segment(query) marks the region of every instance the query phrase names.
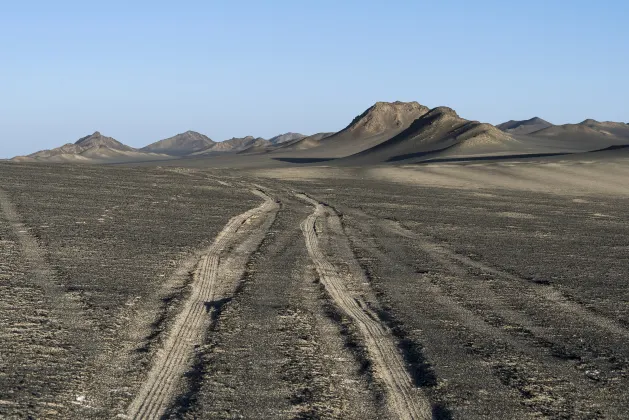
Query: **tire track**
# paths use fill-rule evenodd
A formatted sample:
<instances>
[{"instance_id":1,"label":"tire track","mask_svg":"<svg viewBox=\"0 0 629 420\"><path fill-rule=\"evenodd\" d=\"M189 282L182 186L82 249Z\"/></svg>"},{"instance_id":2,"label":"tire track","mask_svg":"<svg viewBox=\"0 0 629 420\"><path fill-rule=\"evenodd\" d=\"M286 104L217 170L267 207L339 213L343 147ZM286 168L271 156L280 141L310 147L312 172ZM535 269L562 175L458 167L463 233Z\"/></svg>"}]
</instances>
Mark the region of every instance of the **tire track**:
<instances>
[{"instance_id":1,"label":"tire track","mask_svg":"<svg viewBox=\"0 0 629 420\"><path fill-rule=\"evenodd\" d=\"M5 262L15 264L8 279L2 279L2 284L7 292L1 305L0 317L2 317L0 355L0 388L17 401L25 399L13 406L18 410L25 410L14 417L51 418L76 418L85 406L75 399L82 391L82 384L88 377L86 366L93 362L93 354L101 352L101 346L96 336L97 332L87 318L79 302L68 294L63 283L58 282L57 272L49 265L47 250L39 244L37 237L33 235L13 204L8 193L0 188L0 221L7 229L20 257ZM0 255L0 275L4 264L4 255Z\"/></svg>"},{"instance_id":2,"label":"tire track","mask_svg":"<svg viewBox=\"0 0 629 420\"><path fill-rule=\"evenodd\" d=\"M226 285L221 284L229 273L221 264L221 258L229 257L240 238L255 234L255 227L246 226L258 218L276 212L279 208L278 203L261 191L256 190L252 192L265 200L263 204L231 219L217 237L205 256L201 260L195 273L192 287L193 291L174 323L171 332L164 342L164 347L157 353L153 366L139 392L128 408L127 416L134 419L156 419L162 416L173 399L193 354L194 347L202 342L204 328L211 318L206 313L214 309L214 302L225 298L223 289ZM242 251L236 248L235 252Z\"/></svg>"},{"instance_id":3,"label":"tire track","mask_svg":"<svg viewBox=\"0 0 629 420\"><path fill-rule=\"evenodd\" d=\"M320 218L329 217L334 218L338 216L319 203L304 194L297 194L298 197L314 206L315 210L301 225L305 239L308 252L319 274L322 283L334 301L355 323L364 339L370 357L374 367L375 374L381 381L385 389L388 408L395 417L401 419L432 419L432 412L430 403L420 390L415 387L408 372L391 333L378 319L377 314L372 311L361 296L350 291L343 282L341 273L326 258L321 248L316 228L316 223Z\"/></svg>"},{"instance_id":4,"label":"tire track","mask_svg":"<svg viewBox=\"0 0 629 420\"><path fill-rule=\"evenodd\" d=\"M77 329L79 325L86 325L85 321L80 316L80 308L74 301L67 297L62 287L54 283L55 273L46 260L46 253L39 245L38 241L33 235L29 233L29 228L24 224L6 192L0 188L0 210L10 225L12 230L17 238L23 255L29 266L28 270L37 286L42 289L56 313L69 328ZM81 334L86 333L83 330Z\"/></svg>"},{"instance_id":5,"label":"tire track","mask_svg":"<svg viewBox=\"0 0 629 420\"><path fill-rule=\"evenodd\" d=\"M600 412L609 413L623 405L621 378L615 376L611 381L605 374L593 381L592 372L607 371L594 361L578 356L579 350L556 340L553 328L538 326L535 322L506 303L481 281L470 281L474 277L464 265L454 263L441 255L432 255L424 249L413 246L406 251L397 243L394 252L374 239L393 234L386 227L386 223L355 212L363 217L346 218L352 223L348 235L355 246L355 252L368 276L377 280L375 289L382 293L382 280L396 277L414 279L408 293L412 294L413 306L425 308L422 318L409 321L407 309L402 309L402 319L407 329L419 331L426 335L418 340L425 342L438 376L451 386L450 391L440 395L430 395L436 400L445 395L447 407L457 410L457 416L472 417L469 406L464 408L456 400L446 400L457 394L452 389L486 387L493 381L492 401L498 401L505 408L507 400L554 418L576 413L594 419ZM423 271L418 272L410 256L420 248L452 274L440 273L438 277ZM453 379L454 367L474 378L485 378L482 384ZM461 326L461 330L436 329L431 331L431 319L441 323L450 321L452 326ZM464 361L456 361L456 347L467 349L469 353L463 356ZM496 388L496 380L517 393L505 397L508 391ZM518 415L501 413L503 418L524 418L523 412ZM441 334L454 334L445 340L450 348L440 346L444 341ZM394 271L381 271L382 266L401 268ZM395 291L384 285L387 292L395 295ZM418 240L412 239L408 244L418 245ZM377 226L378 232L371 230L370 226ZM414 308L410 316L415 317ZM401 305L397 299L395 305Z\"/></svg>"},{"instance_id":6,"label":"tire track","mask_svg":"<svg viewBox=\"0 0 629 420\"><path fill-rule=\"evenodd\" d=\"M629 331L617 322L588 310L578 304L567 299L557 289L550 285L531 282L517 276L495 268L488 265L452 251L431 241L422 235L404 228L397 222L390 221L382 223L388 230L398 235L417 241L424 251L456 272L456 268L451 263L457 263L463 266L475 269L518 284L526 283L527 287L538 297L552 303L562 310L588 323L622 338L629 338Z\"/></svg>"}]
</instances>

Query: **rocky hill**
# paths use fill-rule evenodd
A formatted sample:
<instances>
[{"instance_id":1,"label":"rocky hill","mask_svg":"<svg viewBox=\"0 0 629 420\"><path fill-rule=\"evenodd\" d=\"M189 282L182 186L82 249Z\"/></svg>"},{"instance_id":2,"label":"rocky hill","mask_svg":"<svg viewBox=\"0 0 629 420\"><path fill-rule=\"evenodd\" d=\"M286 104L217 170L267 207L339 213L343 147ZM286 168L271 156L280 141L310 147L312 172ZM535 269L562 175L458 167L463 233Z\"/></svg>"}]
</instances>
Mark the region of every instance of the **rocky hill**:
<instances>
[{"instance_id":1,"label":"rocky hill","mask_svg":"<svg viewBox=\"0 0 629 420\"><path fill-rule=\"evenodd\" d=\"M158 141L139 150L150 153L160 153L175 156L183 156L208 149L215 145L216 143L208 137L195 131L188 131L169 138Z\"/></svg>"}]
</instances>

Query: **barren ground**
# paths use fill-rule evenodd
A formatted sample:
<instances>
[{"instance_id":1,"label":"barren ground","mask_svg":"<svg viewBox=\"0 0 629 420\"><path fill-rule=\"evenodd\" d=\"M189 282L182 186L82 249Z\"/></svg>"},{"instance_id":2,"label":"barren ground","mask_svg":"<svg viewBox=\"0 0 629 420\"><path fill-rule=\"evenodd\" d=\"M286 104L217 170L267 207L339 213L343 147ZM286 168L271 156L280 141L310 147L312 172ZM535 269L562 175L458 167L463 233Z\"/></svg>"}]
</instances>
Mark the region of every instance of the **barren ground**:
<instances>
[{"instance_id":1,"label":"barren ground","mask_svg":"<svg viewBox=\"0 0 629 420\"><path fill-rule=\"evenodd\" d=\"M622 418L629 416L629 239L627 161L594 162L563 161L353 169L308 167L255 171L27 165L0 163L0 418L227 418L419 419Z\"/></svg>"}]
</instances>

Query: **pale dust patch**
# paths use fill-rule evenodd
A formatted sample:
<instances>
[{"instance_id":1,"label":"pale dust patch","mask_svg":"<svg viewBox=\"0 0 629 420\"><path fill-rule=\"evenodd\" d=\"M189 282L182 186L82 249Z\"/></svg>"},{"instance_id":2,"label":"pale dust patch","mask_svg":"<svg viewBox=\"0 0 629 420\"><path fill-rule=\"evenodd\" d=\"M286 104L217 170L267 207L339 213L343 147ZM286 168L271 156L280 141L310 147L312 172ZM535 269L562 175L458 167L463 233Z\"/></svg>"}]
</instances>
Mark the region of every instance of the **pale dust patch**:
<instances>
[{"instance_id":1,"label":"pale dust patch","mask_svg":"<svg viewBox=\"0 0 629 420\"><path fill-rule=\"evenodd\" d=\"M472 194L473 196L490 198L497 197L497 195L489 193L479 192L473 192Z\"/></svg>"},{"instance_id":2,"label":"pale dust patch","mask_svg":"<svg viewBox=\"0 0 629 420\"><path fill-rule=\"evenodd\" d=\"M511 212L500 212L496 215L503 217L513 218L520 219L532 219L536 218L535 216L527 213Z\"/></svg>"},{"instance_id":3,"label":"pale dust patch","mask_svg":"<svg viewBox=\"0 0 629 420\"><path fill-rule=\"evenodd\" d=\"M591 215L598 218L613 218L613 219L617 218L616 216L608 215L600 213L592 213Z\"/></svg>"}]
</instances>

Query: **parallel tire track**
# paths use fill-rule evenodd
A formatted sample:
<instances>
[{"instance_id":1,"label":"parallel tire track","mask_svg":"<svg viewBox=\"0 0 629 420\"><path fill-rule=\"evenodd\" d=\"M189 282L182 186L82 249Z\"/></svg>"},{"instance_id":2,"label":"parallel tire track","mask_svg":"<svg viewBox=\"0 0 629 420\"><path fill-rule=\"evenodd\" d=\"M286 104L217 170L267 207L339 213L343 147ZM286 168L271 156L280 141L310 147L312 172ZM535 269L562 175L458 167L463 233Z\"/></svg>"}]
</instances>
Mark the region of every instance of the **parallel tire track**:
<instances>
[{"instance_id":1,"label":"parallel tire track","mask_svg":"<svg viewBox=\"0 0 629 420\"><path fill-rule=\"evenodd\" d=\"M273 212L279 208L278 203L260 191L252 191L265 200L263 204L231 219L219 234L205 256L200 260L192 285L193 290L190 297L185 303L181 312L175 320L173 327L162 348L156 356L152 367L138 394L129 406L127 413L131 419L156 419L162 416L173 398L180 380L189 364L195 346L200 344L203 336L204 327L210 319L207 315L207 304L225 296L217 296L221 286L222 274L219 269L219 264L227 249L238 241L241 232L246 235L247 229L240 230L250 219Z\"/></svg>"},{"instance_id":2,"label":"parallel tire track","mask_svg":"<svg viewBox=\"0 0 629 420\"><path fill-rule=\"evenodd\" d=\"M297 196L315 206L315 210L301 225L305 239L308 252L320 277L322 283L334 301L355 323L364 339L369 356L373 364L376 376L381 380L385 390L388 407L395 418L412 420L432 418L431 405L425 396L414 386L391 333L378 319L377 315L371 310L360 296L352 293L345 285L339 272L326 258L320 246L315 225L317 220L322 216L338 217L323 206L305 195L301 194Z\"/></svg>"},{"instance_id":3,"label":"parallel tire track","mask_svg":"<svg viewBox=\"0 0 629 420\"><path fill-rule=\"evenodd\" d=\"M43 290L45 295L50 301L56 311L58 316L62 318L68 328L72 328L85 322L79 322L76 317L79 316L80 308L66 296L63 288L54 282L55 273L46 260L46 251L40 247L37 239L27 230L29 229L23 222L5 190L0 189L0 211L9 223L20 245L22 253L29 266L28 270L37 286Z\"/></svg>"},{"instance_id":4,"label":"parallel tire track","mask_svg":"<svg viewBox=\"0 0 629 420\"><path fill-rule=\"evenodd\" d=\"M613 320L595 313L568 299L559 291L551 285L541 285L528 281L517 276L498 269L449 250L445 247L431 241L424 236L403 227L397 222L382 223L388 230L398 235L417 241L423 250L438 260L448 264L448 260L466 267L477 269L516 284L525 284L538 297L555 304L557 308L581 320L620 337L629 338L629 331Z\"/></svg>"}]
</instances>

